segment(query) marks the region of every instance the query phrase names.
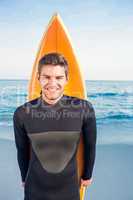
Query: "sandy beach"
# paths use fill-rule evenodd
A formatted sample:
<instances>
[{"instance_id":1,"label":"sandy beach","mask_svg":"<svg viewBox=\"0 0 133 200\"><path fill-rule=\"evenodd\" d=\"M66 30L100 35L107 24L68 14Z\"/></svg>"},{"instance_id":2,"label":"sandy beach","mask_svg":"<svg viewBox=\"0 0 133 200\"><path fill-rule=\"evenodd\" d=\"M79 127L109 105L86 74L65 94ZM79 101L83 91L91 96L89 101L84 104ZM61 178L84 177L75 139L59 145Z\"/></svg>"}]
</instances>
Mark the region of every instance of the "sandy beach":
<instances>
[{"instance_id":1,"label":"sandy beach","mask_svg":"<svg viewBox=\"0 0 133 200\"><path fill-rule=\"evenodd\" d=\"M133 158L132 154L133 150L133 145L121 144L113 144L111 145L99 145L97 146L97 150L96 161L94 170L93 183L87 190L86 195L86 200L132 200L133 198L132 183L133 185Z\"/></svg>"},{"instance_id":2,"label":"sandy beach","mask_svg":"<svg viewBox=\"0 0 133 200\"><path fill-rule=\"evenodd\" d=\"M95 166L93 173L93 182L91 186L87 188L86 194L85 196L85 200L133 200L132 184L133 176L132 170L133 172L133 158L132 154L133 150L133 146L131 145L117 144L107 145L97 145L96 159ZM1 176L0 183L0 188L3 188L0 192L0 199L7 200L23 200L23 188L21 187L21 183L20 174L17 162L16 153L16 149L14 141L5 139L0 139L0 178Z\"/></svg>"}]
</instances>

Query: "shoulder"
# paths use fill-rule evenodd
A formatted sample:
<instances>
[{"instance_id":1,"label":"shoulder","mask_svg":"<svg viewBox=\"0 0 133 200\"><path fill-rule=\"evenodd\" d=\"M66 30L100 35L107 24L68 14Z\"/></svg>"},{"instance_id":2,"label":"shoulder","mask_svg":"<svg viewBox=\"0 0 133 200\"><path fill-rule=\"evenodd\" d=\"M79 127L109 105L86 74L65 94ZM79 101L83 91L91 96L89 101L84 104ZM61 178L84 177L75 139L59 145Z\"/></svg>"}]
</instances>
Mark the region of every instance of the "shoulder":
<instances>
[{"instance_id":1,"label":"shoulder","mask_svg":"<svg viewBox=\"0 0 133 200\"><path fill-rule=\"evenodd\" d=\"M28 111L31 107L37 105L39 101L39 98L36 98L36 99L28 101L21 105L16 108L13 115L13 118L18 117L20 118L24 116Z\"/></svg>"},{"instance_id":2,"label":"shoulder","mask_svg":"<svg viewBox=\"0 0 133 200\"><path fill-rule=\"evenodd\" d=\"M78 106L78 104L82 105L82 108L89 109L93 109L93 107L92 102L87 99L83 99L78 97L73 96L69 96L65 95L63 96L69 101L76 105L77 104Z\"/></svg>"},{"instance_id":3,"label":"shoulder","mask_svg":"<svg viewBox=\"0 0 133 200\"><path fill-rule=\"evenodd\" d=\"M79 103L84 102L84 99L82 99L78 97L66 95L64 95L64 99L70 102Z\"/></svg>"},{"instance_id":4,"label":"shoulder","mask_svg":"<svg viewBox=\"0 0 133 200\"><path fill-rule=\"evenodd\" d=\"M91 101L85 99L84 101L85 107L85 109L90 110L94 110L94 107Z\"/></svg>"}]
</instances>

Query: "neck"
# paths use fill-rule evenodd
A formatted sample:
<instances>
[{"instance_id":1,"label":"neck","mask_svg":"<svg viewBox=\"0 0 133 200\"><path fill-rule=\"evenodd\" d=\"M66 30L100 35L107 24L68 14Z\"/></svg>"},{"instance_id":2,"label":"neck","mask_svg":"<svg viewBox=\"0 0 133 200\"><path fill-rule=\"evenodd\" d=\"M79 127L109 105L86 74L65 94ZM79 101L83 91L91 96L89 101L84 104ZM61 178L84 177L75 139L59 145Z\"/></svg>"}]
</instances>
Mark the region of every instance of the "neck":
<instances>
[{"instance_id":1,"label":"neck","mask_svg":"<svg viewBox=\"0 0 133 200\"><path fill-rule=\"evenodd\" d=\"M46 95L42 93L41 95L43 100L47 102L49 104L54 104L60 100L63 95L62 93L57 99L48 99Z\"/></svg>"}]
</instances>

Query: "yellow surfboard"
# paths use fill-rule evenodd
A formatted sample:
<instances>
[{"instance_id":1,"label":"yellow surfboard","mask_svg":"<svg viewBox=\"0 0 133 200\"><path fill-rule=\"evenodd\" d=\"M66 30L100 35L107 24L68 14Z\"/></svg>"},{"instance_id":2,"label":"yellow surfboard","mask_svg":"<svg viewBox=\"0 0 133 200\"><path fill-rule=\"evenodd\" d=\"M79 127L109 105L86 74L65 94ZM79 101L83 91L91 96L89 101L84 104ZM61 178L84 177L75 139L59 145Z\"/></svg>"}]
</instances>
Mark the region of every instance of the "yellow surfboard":
<instances>
[{"instance_id":1,"label":"yellow surfboard","mask_svg":"<svg viewBox=\"0 0 133 200\"><path fill-rule=\"evenodd\" d=\"M36 58L33 66L32 73L29 83L28 96L28 100L31 100L36 98L40 96L40 92L41 90L39 82L37 78L37 72L38 62L42 56L48 53L53 52L57 52L63 54L67 60L69 65L69 81L65 88L64 93L65 94L71 96L80 97L78 98L87 99L86 95L85 82L83 76L81 67L78 61L74 51L70 37L59 15L60 14L55 14L52 18L42 38ZM83 157L84 152L83 143L83 139L81 136L81 140L79 144L77 155L78 170L78 174L79 182L83 171L84 160ZM80 200L84 200L85 192L85 187L80 187Z\"/></svg>"}]
</instances>

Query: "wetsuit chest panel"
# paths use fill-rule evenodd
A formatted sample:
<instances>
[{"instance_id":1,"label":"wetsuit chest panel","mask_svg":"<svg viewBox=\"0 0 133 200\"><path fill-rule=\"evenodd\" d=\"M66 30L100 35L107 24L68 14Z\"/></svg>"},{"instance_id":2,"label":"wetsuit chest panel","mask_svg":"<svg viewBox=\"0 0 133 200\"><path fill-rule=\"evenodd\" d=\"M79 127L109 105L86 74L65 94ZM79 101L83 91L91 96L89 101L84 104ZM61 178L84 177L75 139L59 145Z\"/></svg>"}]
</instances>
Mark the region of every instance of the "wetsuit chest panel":
<instances>
[{"instance_id":1,"label":"wetsuit chest panel","mask_svg":"<svg viewBox=\"0 0 133 200\"><path fill-rule=\"evenodd\" d=\"M62 171L68 163L72 157L76 150L78 141L79 141L80 137L80 132L78 131L50 131L46 132L42 132L40 133L28 134L28 135L31 140L32 146L41 164L46 171L53 173L58 173Z\"/></svg>"}]
</instances>

